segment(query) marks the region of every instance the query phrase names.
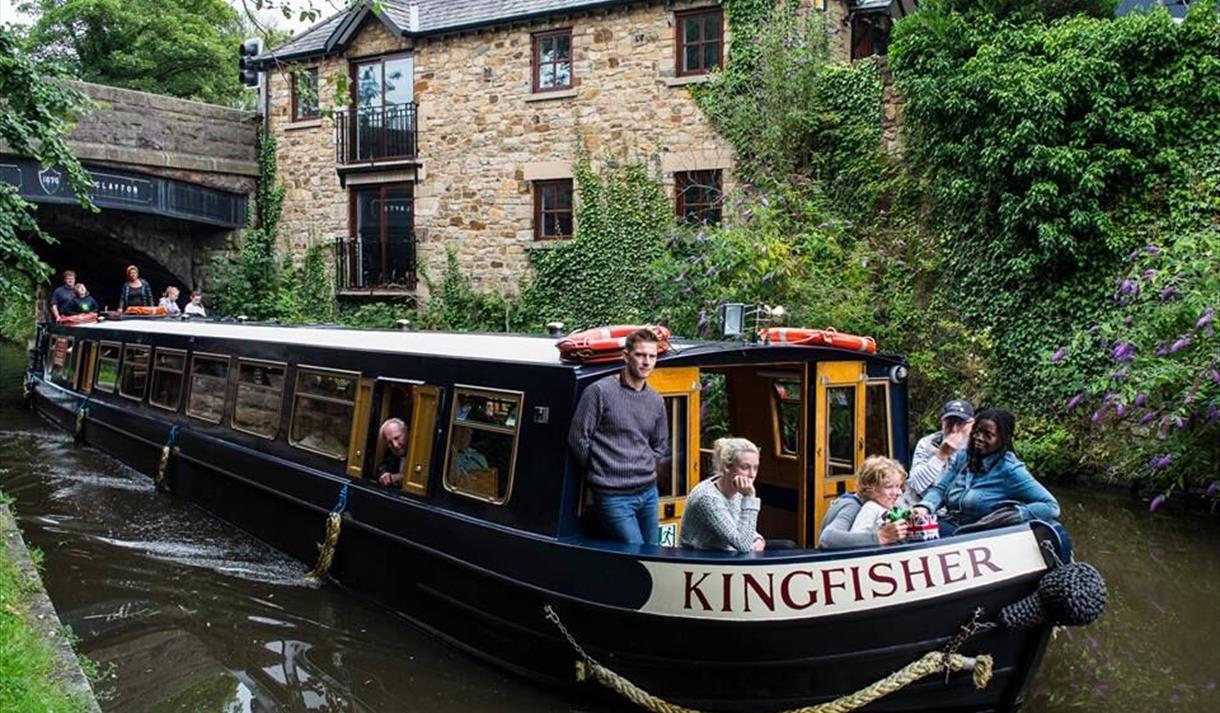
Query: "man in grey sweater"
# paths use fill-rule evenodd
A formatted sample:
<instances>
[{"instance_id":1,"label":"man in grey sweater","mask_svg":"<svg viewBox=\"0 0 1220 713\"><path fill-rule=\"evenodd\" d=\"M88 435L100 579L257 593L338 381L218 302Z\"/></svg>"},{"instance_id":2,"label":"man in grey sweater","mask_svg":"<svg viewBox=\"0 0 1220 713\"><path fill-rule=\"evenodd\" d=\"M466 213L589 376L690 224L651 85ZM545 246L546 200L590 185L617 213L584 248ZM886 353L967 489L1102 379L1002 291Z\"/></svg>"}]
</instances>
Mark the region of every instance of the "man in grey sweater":
<instances>
[{"instance_id":1,"label":"man in grey sweater","mask_svg":"<svg viewBox=\"0 0 1220 713\"><path fill-rule=\"evenodd\" d=\"M656 363L660 340L652 330L644 328L627 336L624 350L626 364L621 372L595 382L582 393L572 420L568 441L573 457L586 469L596 512L607 534L617 540L630 543L659 544L659 522L657 482L657 462L669 459L668 427L663 398L645 382Z\"/></svg>"}]
</instances>

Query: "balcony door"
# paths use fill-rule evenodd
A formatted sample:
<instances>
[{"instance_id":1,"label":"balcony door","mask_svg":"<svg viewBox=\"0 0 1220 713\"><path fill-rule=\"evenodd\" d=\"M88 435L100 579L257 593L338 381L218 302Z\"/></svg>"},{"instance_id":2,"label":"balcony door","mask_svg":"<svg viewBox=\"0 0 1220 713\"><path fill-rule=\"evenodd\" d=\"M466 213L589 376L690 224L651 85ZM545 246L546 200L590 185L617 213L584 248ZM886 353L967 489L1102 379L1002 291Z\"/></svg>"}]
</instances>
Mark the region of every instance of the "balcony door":
<instances>
[{"instance_id":1,"label":"balcony door","mask_svg":"<svg viewBox=\"0 0 1220 713\"><path fill-rule=\"evenodd\" d=\"M413 58L409 55L395 55L353 62L351 66L352 105L356 108L352 123L352 140L356 160L373 160L381 158L414 156Z\"/></svg>"},{"instance_id":2,"label":"balcony door","mask_svg":"<svg viewBox=\"0 0 1220 713\"><path fill-rule=\"evenodd\" d=\"M413 235L413 195L412 184L379 185L351 190L352 201L351 252L348 257L351 265L350 286L361 288L397 288L414 289L416 280Z\"/></svg>"}]
</instances>

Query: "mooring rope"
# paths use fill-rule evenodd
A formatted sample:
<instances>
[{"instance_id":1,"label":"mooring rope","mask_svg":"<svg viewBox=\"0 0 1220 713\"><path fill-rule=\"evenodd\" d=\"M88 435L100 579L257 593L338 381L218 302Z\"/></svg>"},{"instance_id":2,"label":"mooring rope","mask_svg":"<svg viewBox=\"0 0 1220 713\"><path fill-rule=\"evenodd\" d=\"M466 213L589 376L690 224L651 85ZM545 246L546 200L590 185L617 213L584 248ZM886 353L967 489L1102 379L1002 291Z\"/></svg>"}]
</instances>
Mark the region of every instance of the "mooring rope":
<instances>
[{"instance_id":1,"label":"mooring rope","mask_svg":"<svg viewBox=\"0 0 1220 713\"><path fill-rule=\"evenodd\" d=\"M902 689L914 682L933 674L941 672L971 671L975 688L981 690L987 686L992 676L994 663L992 657L985 654L973 658L948 650L942 651L931 651L899 670L859 690L829 702L787 710L780 713L848 713ZM554 624L578 656L576 663L576 679L581 682L592 679L639 706L655 713L703 713L701 711L672 703L650 694L622 676L600 664L584 650L567 629L552 606L548 604L544 608L546 618ZM959 645L967 638L959 634L954 641Z\"/></svg>"},{"instance_id":2,"label":"mooring rope","mask_svg":"<svg viewBox=\"0 0 1220 713\"><path fill-rule=\"evenodd\" d=\"M347 506L348 492L348 483L344 483L341 487L336 504L327 517L325 541L319 545L319 558L314 568L306 574L306 578L312 580L319 580L328 574L331 567L341 529L342 515Z\"/></svg>"},{"instance_id":3,"label":"mooring rope","mask_svg":"<svg viewBox=\"0 0 1220 713\"><path fill-rule=\"evenodd\" d=\"M163 489L167 469L172 451L176 446L180 429L180 425L174 425L169 431L166 443L161 450L161 456L155 478L155 484L158 489Z\"/></svg>"},{"instance_id":4,"label":"mooring rope","mask_svg":"<svg viewBox=\"0 0 1220 713\"><path fill-rule=\"evenodd\" d=\"M82 441L84 437L85 422L88 416L88 407L89 397L85 396L80 399L76 414L74 436L75 440Z\"/></svg>"}]
</instances>

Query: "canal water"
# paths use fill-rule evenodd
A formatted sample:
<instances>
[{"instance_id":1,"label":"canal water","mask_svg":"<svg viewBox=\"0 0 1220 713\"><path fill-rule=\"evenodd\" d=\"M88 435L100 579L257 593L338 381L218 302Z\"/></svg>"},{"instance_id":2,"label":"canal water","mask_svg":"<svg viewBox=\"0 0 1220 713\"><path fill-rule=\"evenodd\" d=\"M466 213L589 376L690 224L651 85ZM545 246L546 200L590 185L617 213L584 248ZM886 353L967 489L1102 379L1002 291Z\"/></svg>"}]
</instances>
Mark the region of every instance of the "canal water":
<instances>
[{"instance_id":1,"label":"canal water","mask_svg":"<svg viewBox=\"0 0 1220 713\"><path fill-rule=\"evenodd\" d=\"M155 491L150 478L91 448L76 446L71 437L16 406L22 357L15 349L0 346L0 488L11 497L28 542L45 552L44 583L61 617L79 637L78 650L97 664L103 677L94 685L106 713L437 712L631 711L631 705L543 688L491 669L416 630L399 617L334 585L310 586L303 579L304 566L191 505ZM1215 518L1150 513L1123 495L1057 488L1079 558L1095 563L1108 580L1110 597L1106 615L1092 627L1065 631L1052 642L1025 710L1220 711L1220 531Z\"/></svg>"}]
</instances>

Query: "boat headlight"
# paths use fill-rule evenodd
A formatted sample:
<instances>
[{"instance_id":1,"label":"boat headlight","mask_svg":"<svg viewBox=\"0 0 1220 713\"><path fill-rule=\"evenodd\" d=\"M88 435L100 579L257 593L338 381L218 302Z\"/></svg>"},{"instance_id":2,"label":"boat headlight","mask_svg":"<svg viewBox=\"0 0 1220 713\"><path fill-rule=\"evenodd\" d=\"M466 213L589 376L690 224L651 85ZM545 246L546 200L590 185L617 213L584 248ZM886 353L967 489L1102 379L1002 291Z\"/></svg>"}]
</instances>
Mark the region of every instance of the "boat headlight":
<instances>
[{"instance_id":1,"label":"boat headlight","mask_svg":"<svg viewBox=\"0 0 1220 713\"><path fill-rule=\"evenodd\" d=\"M893 383L901 383L905 381L909 375L909 369L904 365L896 365L890 369L890 378Z\"/></svg>"}]
</instances>

